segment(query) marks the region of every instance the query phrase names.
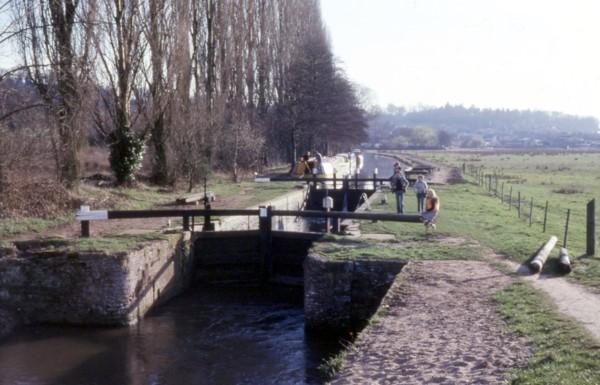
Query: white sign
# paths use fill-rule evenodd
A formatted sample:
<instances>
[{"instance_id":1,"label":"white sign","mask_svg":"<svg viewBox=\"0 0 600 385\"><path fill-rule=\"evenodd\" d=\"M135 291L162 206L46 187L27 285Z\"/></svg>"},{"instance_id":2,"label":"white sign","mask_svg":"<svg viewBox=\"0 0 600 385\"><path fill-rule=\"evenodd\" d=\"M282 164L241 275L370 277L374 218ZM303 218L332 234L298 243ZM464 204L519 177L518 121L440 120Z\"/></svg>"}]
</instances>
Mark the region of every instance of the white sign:
<instances>
[{"instance_id":1,"label":"white sign","mask_svg":"<svg viewBox=\"0 0 600 385\"><path fill-rule=\"evenodd\" d=\"M255 180L256 183L266 183L270 182L270 178L268 177L256 177Z\"/></svg>"},{"instance_id":2,"label":"white sign","mask_svg":"<svg viewBox=\"0 0 600 385\"><path fill-rule=\"evenodd\" d=\"M266 216L267 218L267 209L268 208L263 207L259 208L259 217L265 218Z\"/></svg>"}]
</instances>

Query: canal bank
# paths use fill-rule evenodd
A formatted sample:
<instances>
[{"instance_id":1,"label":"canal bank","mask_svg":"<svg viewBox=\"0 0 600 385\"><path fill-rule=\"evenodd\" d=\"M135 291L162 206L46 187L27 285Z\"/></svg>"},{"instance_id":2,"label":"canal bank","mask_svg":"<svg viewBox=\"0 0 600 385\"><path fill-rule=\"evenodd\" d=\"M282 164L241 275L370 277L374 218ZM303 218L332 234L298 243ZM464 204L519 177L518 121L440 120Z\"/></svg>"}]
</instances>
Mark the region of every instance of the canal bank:
<instances>
[{"instance_id":1,"label":"canal bank","mask_svg":"<svg viewBox=\"0 0 600 385\"><path fill-rule=\"evenodd\" d=\"M19 356L11 347L39 345L49 352L53 345L46 346L40 339L60 340L60 333L73 334L75 341L81 336L76 331L86 330L101 334L129 330L124 338L131 339L131 333L145 328L154 315L192 293L210 294L215 300L220 301L214 286L206 286L207 277L216 278L206 266L215 262L224 266L226 271L244 261L260 266L260 260L252 260L256 255L251 232L240 238L216 241L212 247L197 244L201 238L204 243L207 238L179 232L175 234L162 234L128 252L106 252L84 251L72 245L57 243L24 244L5 250L0 262L10 264L5 270L7 279L1 282L3 299L17 299L10 314L29 324L48 323L57 326L30 326L7 340L3 357ZM323 360L339 350L337 334L347 335L357 320L363 322L376 310L381 297L400 267L395 265L396 272L380 269L375 262L347 261L344 276L335 273L341 260L329 261L322 258L316 263L303 263L311 243L304 240L300 246L273 231L274 273L288 278L295 275L308 290L292 288L297 294L290 294L289 287L275 286L275 291L291 298L300 298L289 305L294 308L293 322L281 317L280 310L261 316L258 328L269 330L269 324L298 334L302 330L302 355L310 358L302 371L312 373ZM258 269L253 269L248 277L235 277L219 281L218 292L251 292L260 297L255 286ZM237 353L261 355L261 346L270 343L259 339L251 350L237 349L232 342L228 357L237 361ZM104 359L85 359L84 368L91 362L103 367L115 356L124 357L115 344L113 353L100 354ZM137 325L129 328L99 328L71 329L64 324L85 325ZM235 324L240 334L235 339L241 340L252 327L243 316L235 316L243 322ZM280 380L285 379L290 370L282 363L277 374L261 368L263 374ZM348 306L324 302L332 291L338 293L340 298L349 298ZM221 314L213 313L214 317L207 321L208 329L228 318L229 307ZM291 383L318 383L323 380L306 374ZM323 312L333 316L328 325L307 321L318 319ZM84 372L74 366L65 378L76 383L83 378L71 374ZM282 208L298 203L288 197L274 204ZM328 336L334 336L333 349L314 349L329 340ZM248 297L244 297L232 307L245 312ZM43 271L47 278L39 288L32 284ZM248 253L240 252L232 259L231 248L241 250L245 247ZM247 217L234 226L252 226ZM271 226L276 229L282 223L275 217ZM105 291L102 295L94 295L90 290ZM291 223L297 227L299 218L291 218ZM302 306L302 302L311 304L307 312ZM301 191L295 191L295 196L305 199ZM361 284L374 278L375 285ZM330 285L314 285L329 279ZM219 302L213 302L209 307L219 307ZM284 357L287 353L280 351L275 355ZM226 228L227 221L222 221L221 229ZM208 351L219 352L213 345ZM376 293L375 297L369 298L367 293ZM199 313L193 312L193 317L202 317ZM102 345L114 346L105 340ZM45 367L54 367L46 360ZM329 306L326 313L319 309ZM317 331L328 329L325 335ZM178 342L172 349L180 349ZM31 341L27 335L36 335ZM110 275L116 279L103 279ZM21 355L24 363L29 359ZM138 350L141 346L126 349ZM338 315L331 309L339 309ZM74 291L80 296L73 298ZM261 290L271 287L263 285Z\"/></svg>"}]
</instances>

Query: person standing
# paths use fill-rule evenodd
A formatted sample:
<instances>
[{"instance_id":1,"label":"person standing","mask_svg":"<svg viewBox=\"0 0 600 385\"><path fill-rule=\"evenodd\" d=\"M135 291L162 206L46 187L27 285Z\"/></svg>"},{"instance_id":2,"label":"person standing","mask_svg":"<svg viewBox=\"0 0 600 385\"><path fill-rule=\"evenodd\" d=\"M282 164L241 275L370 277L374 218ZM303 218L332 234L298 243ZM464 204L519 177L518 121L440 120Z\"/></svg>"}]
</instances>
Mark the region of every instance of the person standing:
<instances>
[{"instance_id":1,"label":"person standing","mask_svg":"<svg viewBox=\"0 0 600 385\"><path fill-rule=\"evenodd\" d=\"M424 210L424 205L426 193L428 189L428 185L424 179L423 175L418 175L417 180L414 185L413 188L416 194L417 200L417 212L420 213Z\"/></svg>"},{"instance_id":2,"label":"person standing","mask_svg":"<svg viewBox=\"0 0 600 385\"><path fill-rule=\"evenodd\" d=\"M397 213L401 215L404 211L404 207L403 202L404 194L409 183L408 181L402 173L401 167L394 167L394 173L390 179L390 183L392 191L394 191L396 196L397 208Z\"/></svg>"}]
</instances>

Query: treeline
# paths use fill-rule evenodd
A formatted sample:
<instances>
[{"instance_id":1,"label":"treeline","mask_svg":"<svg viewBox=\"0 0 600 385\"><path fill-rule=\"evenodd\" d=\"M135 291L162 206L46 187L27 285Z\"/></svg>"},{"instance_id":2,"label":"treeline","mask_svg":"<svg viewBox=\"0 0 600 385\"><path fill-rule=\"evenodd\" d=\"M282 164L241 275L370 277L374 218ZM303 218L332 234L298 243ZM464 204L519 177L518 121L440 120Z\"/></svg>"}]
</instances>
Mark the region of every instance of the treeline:
<instances>
[{"instance_id":1,"label":"treeline","mask_svg":"<svg viewBox=\"0 0 600 385\"><path fill-rule=\"evenodd\" d=\"M422 146L447 146L452 144L467 147L478 147L484 145L486 140L494 140L503 144L511 144L525 138L552 142L555 138L567 135L588 136L596 136L598 131L598 119L591 117L583 117L554 112L523 110L495 109L483 109L472 107L446 105L438 108L427 108L415 110L408 110L404 107L390 106L383 110L374 110L369 120L369 134L371 142L390 143L399 146L411 145Z\"/></svg>"},{"instance_id":2,"label":"treeline","mask_svg":"<svg viewBox=\"0 0 600 385\"><path fill-rule=\"evenodd\" d=\"M0 75L0 148L13 149L0 155L0 179L18 168L17 154L24 159L35 143L37 154L47 150L45 159L52 159L57 179L67 187L76 186L81 176L81 153L89 143L103 143L109 147L111 168L118 184L131 183L145 156L150 160L154 183L168 184L184 178L191 187L216 167L238 179L243 171L282 161L292 162L299 152L311 149L326 153L345 149L365 139L366 117L356 98L354 87L335 62L316 0L10 0L1 10L12 14L12 23L0 29L0 44L12 41L18 48L21 65Z\"/></svg>"}]
</instances>

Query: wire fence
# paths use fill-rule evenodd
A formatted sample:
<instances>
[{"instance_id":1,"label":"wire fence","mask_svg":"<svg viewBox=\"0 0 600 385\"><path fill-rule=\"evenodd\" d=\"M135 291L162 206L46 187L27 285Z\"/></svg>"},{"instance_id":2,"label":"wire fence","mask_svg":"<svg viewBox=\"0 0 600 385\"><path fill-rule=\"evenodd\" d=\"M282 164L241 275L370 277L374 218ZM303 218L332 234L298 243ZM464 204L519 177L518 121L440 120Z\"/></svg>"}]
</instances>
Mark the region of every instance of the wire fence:
<instances>
[{"instance_id":1,"label":"wire fence","mask_svg":"<svg viewBox=\"0 0 600 385\"><path fill-rule=\"evenodd\" d=\"M514 210L516 218L525 222L531 227L538 227L541 233L551 232L557 232L557 236L562 237L562 247L567 248L570 244L577 250L585 251L585 255L595 255L597 242L596 229L596 221L595 198L584 204L573 203L572 208L563 202L559 204L546 199L540 198L540 194L536 195L530 191L528 196L523 193L519 187L523 183L519 179L515 179L514 176L508 177L502 171L496 170L491 172L483 167L462 163L462 174L470 177L474 183L483 188L489 195L497 198L500 204L506 205L507 210Z\"/></svg>"}]
</instances>

